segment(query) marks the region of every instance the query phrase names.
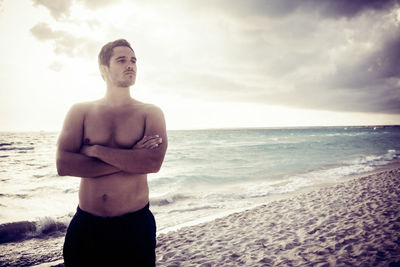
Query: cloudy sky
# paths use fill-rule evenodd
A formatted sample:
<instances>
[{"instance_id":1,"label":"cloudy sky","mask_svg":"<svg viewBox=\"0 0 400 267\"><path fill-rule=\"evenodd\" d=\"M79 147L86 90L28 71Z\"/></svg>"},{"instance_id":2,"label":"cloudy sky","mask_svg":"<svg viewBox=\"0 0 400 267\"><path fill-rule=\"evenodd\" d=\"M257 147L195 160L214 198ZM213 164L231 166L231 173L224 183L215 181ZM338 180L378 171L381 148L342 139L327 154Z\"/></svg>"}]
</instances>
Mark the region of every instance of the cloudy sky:
<instances>
[{"instance_id":1,"label":"cloudy sky","mask_svg":"<svg viewBox=\"0 0 400 267\"><path fill-rule=\"evenodd\" d=\"M2 34L0 45L0 131L25 130L59 130L66 113L73 103L94 100L103 97L106 88L98 72L97 55L102 45L109 41L125 37L131 43L138 58L138 75L136 85L132 87L132 96L139 100L156 104L164 110L168 129L239 127L400 124L400 0L304 0L300 1L286 0L168 0L0 0L0 30Z\"/></svg>"}]
</instances>

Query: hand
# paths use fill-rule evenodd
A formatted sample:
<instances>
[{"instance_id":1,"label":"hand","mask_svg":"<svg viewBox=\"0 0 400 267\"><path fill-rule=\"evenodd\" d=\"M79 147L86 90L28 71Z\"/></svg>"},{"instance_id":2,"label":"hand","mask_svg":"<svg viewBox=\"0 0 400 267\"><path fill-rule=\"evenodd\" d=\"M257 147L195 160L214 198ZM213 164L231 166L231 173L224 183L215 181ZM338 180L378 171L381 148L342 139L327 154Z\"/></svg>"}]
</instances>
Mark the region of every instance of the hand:
<instances>
[{"instance_id":1,"label":"hand","mask_svg":"<svg viewBox=\"0 0 400 267\"><path fill-rule=\"evenodd\" d=\"M158 147L162 142L162 138L157 135L152 135L150 136L145 136L140 140L137 142L133 148L134 149L153 149Z\"/></svg>"},{"instance_id":2,"label":"hand","mask_svg":"<svg viewBox=\"0 0 400 267\"><path fill-rule=\"evenodd\" d=\"M85 155L89 157L94 157L94 147L96 146L92 145L83 145L81 148L80 153Z\"/></svg>"}]
</instances>

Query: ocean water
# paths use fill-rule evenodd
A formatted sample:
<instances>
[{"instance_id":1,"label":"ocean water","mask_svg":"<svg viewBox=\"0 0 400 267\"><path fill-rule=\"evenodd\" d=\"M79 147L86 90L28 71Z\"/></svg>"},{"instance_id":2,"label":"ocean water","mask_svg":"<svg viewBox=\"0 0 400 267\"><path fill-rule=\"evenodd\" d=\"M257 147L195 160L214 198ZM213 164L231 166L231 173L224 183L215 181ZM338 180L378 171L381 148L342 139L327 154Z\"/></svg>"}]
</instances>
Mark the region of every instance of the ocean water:
<instances>
[{"instance_id":1,"label":"ocean water","mask_svg":"<svg viewBox=\"0 0 400 267\"><path fill-rule=\"evenodd\" d=\"M162 232L255 206L272 197L327 183L333 183L340 179L367 172L400 158L400 127L338 127L332 128L257 129L168 131L169 146L162 169L158 174L149 174L151 208L156 218L158 231ZM2 132L0 136L0 243L21 241L65 231L78 203L79 177L58 177L55 166L55 154L57 133L43 132L28 132L20 133Z\"/></svg>"}]
</instances>

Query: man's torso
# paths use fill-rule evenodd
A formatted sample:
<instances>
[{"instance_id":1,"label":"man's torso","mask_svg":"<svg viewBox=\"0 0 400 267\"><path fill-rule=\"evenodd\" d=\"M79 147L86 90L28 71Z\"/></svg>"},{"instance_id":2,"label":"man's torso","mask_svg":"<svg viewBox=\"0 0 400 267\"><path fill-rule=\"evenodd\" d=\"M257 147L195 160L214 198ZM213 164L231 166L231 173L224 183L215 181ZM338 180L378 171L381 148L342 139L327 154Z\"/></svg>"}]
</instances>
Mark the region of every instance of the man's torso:
<instances>
[{"instance_id":1,"label":"man's torso","mask_svg":"<svg viewBox=\"0 0 400 267\"><path fill-rule=\"evenodd\" d=\"M149 201L148 196L149 192L146 174L134 174L123 172L119 172L114 174L108 175L98 178L82 178L81 181L79 195L79 204L80 208L94 215L106 217L117 216L143 208ZM143 136L145 128L145 104L133 102L132 105L116 108L107 106L98 101L92 103L88 103L85 112L83 127L83 137L82 143L86 145L101 145L114 148L132 149L136 142L140 140Z\"/></svg>"}]
</instances>

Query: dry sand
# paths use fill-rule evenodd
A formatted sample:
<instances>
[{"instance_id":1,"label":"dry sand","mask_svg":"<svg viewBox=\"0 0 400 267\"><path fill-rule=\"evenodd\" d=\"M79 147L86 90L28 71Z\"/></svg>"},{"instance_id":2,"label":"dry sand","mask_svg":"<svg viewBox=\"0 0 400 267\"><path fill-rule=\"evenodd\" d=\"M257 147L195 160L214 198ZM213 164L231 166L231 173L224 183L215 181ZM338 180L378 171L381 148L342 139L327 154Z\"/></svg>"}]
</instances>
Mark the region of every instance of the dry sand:
<instances>
[{"instance_id":1,"label":"dry sand","mask_svg":"<svg viewBox=\"0 0 400 267\"><path fill-rule=\"evenodd\" d=\"M206 223L181 229L177 231L159 235L158 239L157 256L158 266L348 266L400 266L400 169L395 169L355 179L329 187L298 195L291 198L272 202L268 204Z\"/></svg>"},{"instance_id":2,"label":"dry sand","mask_svg":"<svg viewBox=\"0 0 400 267\"><path fill-rule=\"evenodd\" d=\"M400 266L400 169L398 168L358 178L332 186L296 195L286 199L274 201L253 209L237 213L209 222L158 235L157 256L157 266L318 266ZM31 254L36 254L35 265L48 261L54 261L39 266L62 266L61 252L63 237L50 240L31 240L32 246L17 249L17 243L8 246L4 244L0 247L3 251L0 262L13 266L32 265L27 259L32 259Z\"/></svg>"}]
</instances>

